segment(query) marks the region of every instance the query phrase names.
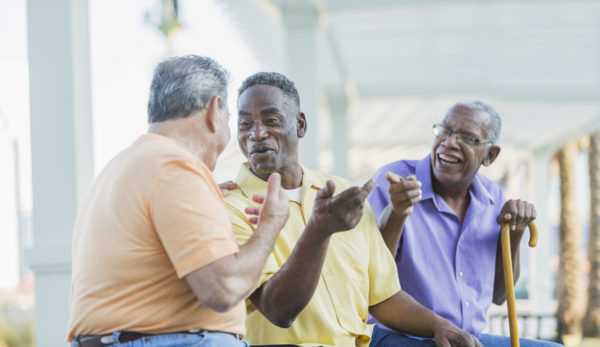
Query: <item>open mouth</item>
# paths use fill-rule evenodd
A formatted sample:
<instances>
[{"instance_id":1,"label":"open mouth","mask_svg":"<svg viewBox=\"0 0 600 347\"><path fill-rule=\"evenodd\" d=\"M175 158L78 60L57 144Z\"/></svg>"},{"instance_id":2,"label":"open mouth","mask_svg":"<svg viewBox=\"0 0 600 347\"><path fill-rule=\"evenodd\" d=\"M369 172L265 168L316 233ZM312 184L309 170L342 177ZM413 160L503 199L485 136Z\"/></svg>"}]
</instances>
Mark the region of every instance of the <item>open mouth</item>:
<instances>
[{"instance_id":1,"label":"open mouth","mask_svg":"<svg viewBox=\"0 0 600 347\"><path fill-rule=\"evenodd\" d=\"M439 161L444 164L456 164L460 162L460 160L456 158L455 157L440 153L437 157L438 157L438 161Z\"/></svg>"},{"instance_id":2,"label":"open mouth","mask_svg":"<svg viewBox=\"0 0 600 347\"><path fill-rule=\"evenodd\" d=\"M257 146L251 150L250 154L254 156L255 155L264 155L274 151L273 150L273 149L267 146Z\"/></svg>"}]
</instances>

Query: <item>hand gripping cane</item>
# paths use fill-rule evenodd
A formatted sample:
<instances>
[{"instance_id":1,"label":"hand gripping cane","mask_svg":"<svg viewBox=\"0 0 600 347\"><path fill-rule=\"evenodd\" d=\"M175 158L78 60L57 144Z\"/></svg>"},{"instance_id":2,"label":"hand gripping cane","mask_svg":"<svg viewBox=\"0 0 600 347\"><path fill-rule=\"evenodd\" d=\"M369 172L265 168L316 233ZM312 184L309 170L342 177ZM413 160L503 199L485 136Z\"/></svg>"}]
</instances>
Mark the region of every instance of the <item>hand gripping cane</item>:
<instances>
[{"instance_id":1,"label":"hand gripping cane","mask_svg":"<svg viewBox=\"0 0 600 347\"><path fill-rule=\"evenodd\" d=\"M504 275L508 312L510 332L511 347L520 347L519 342L514 290L511 253L510 236L510 227L508 223L504 223L501 230L502 253L503 259ZM529 225L530 233L529 247L534 247L537 245L538 235L537 229L534 223L532 221Z\"/></svg>"}]
</instances>

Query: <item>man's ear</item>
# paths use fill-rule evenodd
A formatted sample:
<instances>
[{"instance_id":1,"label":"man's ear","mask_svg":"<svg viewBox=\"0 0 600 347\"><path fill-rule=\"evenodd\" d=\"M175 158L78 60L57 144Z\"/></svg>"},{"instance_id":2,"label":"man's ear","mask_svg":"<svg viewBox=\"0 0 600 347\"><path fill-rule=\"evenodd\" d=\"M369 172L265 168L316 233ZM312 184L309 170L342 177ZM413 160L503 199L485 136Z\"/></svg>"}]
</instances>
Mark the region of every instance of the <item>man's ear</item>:
<instances>
[{"instance_id":1,"label":"man's ear","mask_svg":"<svg viewBox=\"0 0 600 347\"><path fill-rule=\"evenodd\" d=\"M220 96L213 96L209 101L206 108L206 122L207 126L211 132L217 132L217 127L216 123L219 109L221 104L222 104L222 100Z\"/></svg>"},{"instance_id":2,"label":"man's ear","mask_svg":"<svg viewBox=\"0 0 600 347\"><path fill-rule=\"evenodd\" d=\"M300 112L297 116L296 118L297 124L297 134L298 138L302 138L305 136L307 129L307 122L304 113Z\"/></svg>"},{"instance_id":3,"label":"man's ear","mask_svg":"<svg viewBox=\"0 0 600 347\"><path fill-rule=\"evenodd\" d=\"M501 150L500 146L492 145L491 147L487 149L485 158L484 159L482 163L484 166L488 166L492 164L498 156Z\"/></svg>"}]
</instances>

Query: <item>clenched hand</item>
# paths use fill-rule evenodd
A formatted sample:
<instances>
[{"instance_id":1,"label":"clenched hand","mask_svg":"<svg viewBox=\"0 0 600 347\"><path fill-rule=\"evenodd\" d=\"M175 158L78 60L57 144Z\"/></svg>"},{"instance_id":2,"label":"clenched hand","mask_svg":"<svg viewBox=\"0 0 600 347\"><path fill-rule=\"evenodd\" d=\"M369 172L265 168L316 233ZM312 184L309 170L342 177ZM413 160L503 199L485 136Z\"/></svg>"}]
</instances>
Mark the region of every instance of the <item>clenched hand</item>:
<instances>
[{"instance_id":1,"label":"clenched hand","mask_svg":"<svg viewBox=\"0 0 600 347\"><path fill-rule=\"evenodd\" d=\"M501 225L508 222L510 226L511 230L523 231L536 217L537 214L534 205L524 200L508 200L503 207L497 218L497 223Z\"/></svg>"}]
</instances>

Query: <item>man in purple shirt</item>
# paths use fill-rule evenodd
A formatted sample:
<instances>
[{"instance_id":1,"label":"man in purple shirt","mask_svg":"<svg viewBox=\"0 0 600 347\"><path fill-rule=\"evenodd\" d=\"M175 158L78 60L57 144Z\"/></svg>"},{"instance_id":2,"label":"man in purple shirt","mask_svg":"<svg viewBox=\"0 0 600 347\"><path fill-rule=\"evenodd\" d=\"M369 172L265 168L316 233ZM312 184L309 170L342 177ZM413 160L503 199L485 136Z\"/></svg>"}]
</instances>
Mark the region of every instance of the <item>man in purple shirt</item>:
<instances>
[{"instance_id":1,"label":"man in purple shirt","mask_svg":"<svg viewBox=\"0 0 600 347\"><path fill-rule=\"evenodd\" d=\"M508 222L511 227L511 244L514 279L519 278L519 245L527 226L536 216L535 206L523 200L506 200L499 185L478 173L480 166L492 164L500 152L500 147L496 145L500 131L500 117L492 106L478 100L463 100L451 107L441 123L433 126L435 138L431 153L422 160L403 160L391 163L379 169L373 178L377 184L368 199L377 219L383 238L395 258L402 288L419 302L466 331L478 337L485 346L510 346L509 337L480 334L486 325L486 314L490 303L501 304L506 300L499 233L501 224ZM541 346L551 343L521 339L521 346ZM381 332L372 341L392 339Z\"/></svg>"}]
</instances>

